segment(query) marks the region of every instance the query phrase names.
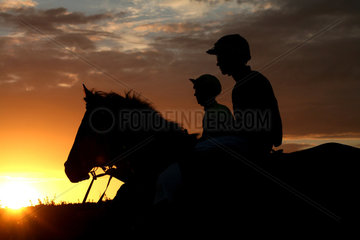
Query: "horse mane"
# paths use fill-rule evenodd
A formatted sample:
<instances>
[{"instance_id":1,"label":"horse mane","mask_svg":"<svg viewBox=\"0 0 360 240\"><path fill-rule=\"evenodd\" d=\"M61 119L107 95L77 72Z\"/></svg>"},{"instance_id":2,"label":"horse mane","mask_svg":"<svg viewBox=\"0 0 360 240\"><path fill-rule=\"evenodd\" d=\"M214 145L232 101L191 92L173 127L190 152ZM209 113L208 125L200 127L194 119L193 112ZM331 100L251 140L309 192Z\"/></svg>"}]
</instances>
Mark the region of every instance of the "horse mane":
<instances>
[{"instance_id":1,"label":"horse mane","mask_svg":"<svg viewBox=\"0 0 360 240\"><path fill-rule=\"evenodd\" d=\"M85 97L84 100L89 104L95 104L100 103L104 105L123 107L125 107L131 109L147 109L156 111L149 102L143 99L142 99L140 95L131 90L125 92L124 96L121 95L112 91L111 92L97 91L93 89L89 91L93 94L89 97Z\"/></svg>"},{"instance_id":2,"label":"horse mane","mask_svg":"<svg viewBox=\"0 0 360 240\"><path fill-rule=\"evenodd\" d=\"M132 90L130 90L124 93L124 96L112 91L111 92L97 91L93 89L89 91L93 94L89 97L87 95L84 99L86 103L87 108L91 106L95 106L99 105L103 106L107 106L113 109L119 110L122 109L128 109L145 110L150 111L159 116L165 121L167 122L169 129L174 130L174 129L181 130L181 132L188 132L178 123L164 118L161 113L154 108L151 103L142 98L141 95L136 93Z\"/></svg>"}]
</instances>

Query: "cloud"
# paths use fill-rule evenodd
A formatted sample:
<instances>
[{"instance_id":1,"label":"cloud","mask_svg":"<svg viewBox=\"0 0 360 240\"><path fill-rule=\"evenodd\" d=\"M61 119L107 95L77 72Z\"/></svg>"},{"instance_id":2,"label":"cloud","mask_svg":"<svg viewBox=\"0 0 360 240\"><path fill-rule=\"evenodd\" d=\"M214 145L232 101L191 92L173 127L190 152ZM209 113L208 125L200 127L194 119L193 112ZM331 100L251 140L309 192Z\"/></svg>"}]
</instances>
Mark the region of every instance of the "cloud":
<instances>
[{"instance_id":1,"label":"cloud","mask_svg":"<svg viewBox=\"0 0 360 240\"><path fill-rule=\"evenodd\" d=\"M86 50L92 50L96 48L95 45L94 41L90 40L88 36L85 36L88 34L72 33L65 33L60 35L59 35L54 38L54 41L59 42L64 45L71 48Z\"/></svg>"},{"instance_id":2,"label":"cloud","mask_svg":"<svg viewBox=\"0 0 360 240\"><path fill-rule=\"evenodd\" d=\"M35 7L37 4L37 2L30 0L2 0L0 3L0 10L3 11L11 9L18 9L30 7Z\"/></svg>"},{"instance_id":3,"label":"cloud","mask_svg":"<svg viewBox=\"0 0 360 240\"><path fill-rule=\"evenodd\" d=\"M203 14L207 12L209 8L206 4L202 4L198 2L195 2L187 0L164 0L160 1L159 6L171 10L175 13L173 17L176 19L182 19L182 20L186 19L190 19L197 18L203 16Z\"/></svg>"},{"instance_id":4,"label":"cloud","mask_svg":"<svg viewBox=\"0 0 360 240\"><path fill-rule=\"evenodd\" d=\"M194 31L198 31L202 30L202 26L200 24L190 23L173 23L165 24L159 23L156 23L152 24L146 24L138 26L134 28L135 31L146 32L157 32L176 33L186 33Z\"/></svg>"},{"instance_id":5,"label":"cloud","mask_svg":"<svg viewBox=\"0 0 360 240\"><path fill-rule=\"evenodd\" d=\"M200 2L210 4L218 4L228 2L233 0L191 0L194 2Z\"/></svg>"},{"instance_id":6,"label":"cloud","mask_svg":"<svg viewBox=\"0 0 360 240\"><path fill-rule=\"evenodd\" d=\"M63 72L59 73L62 74L64 76L62 80L57 85L57 86L62 87L69 88L73 86L79 81L78 74Z\"/></svg>"},{"instance_id":7,"label":"cloud","mask_svg":"<svg viewBox=\"0 0 360 240\"><path fill-rule=\"evenodd\" d=\"M20 88L28 91L56 86L68 88L73 86L78 80L78 76L83 77L89 67L86 63L89 53L93 51L97 51L97 44L105 38L110 39L117 39L121 38L110 32L104 31L98 26L106 19L120 18L123 14L117 13L105 13L88 15L83 13L75 12L71 12L64 8L58 8L43 10L32 8L21 8L16 10L12 9L5 12L0 12L0 22L3 22L5 26L11 26L18 31L9 31L9 35L0 37L0 49L2 53L0 57L0 80L1 84L10 83L17 83L9 88L15 89Z\"/></svg>"},{"instance_id":8,"label":"cloud","mask_svg":"<svg viewBox=\"0 0 360 240\"><path fill-rule=\"evenodd\" d=\"M8 11L0 12L0 22L7 27L12 27L9 31L8 37L12 35L12 42L25 39L37 42L41 47L45 47L44 42L46 41L51 44L56 45L59 47L71 49L72 51L85 50L95 50L97 43L101 44L102 39L109 39L118 40L121 38L112 32L102 28L102 24L106 25L105 20L111 20L118 19L125 16L125 12L108 12L97 14L92 14L88 15L84 13L76 12L69 12L66 8L43 9L28 8L24 9L11 9ZM1 37L0 42L0 48L6 39L6 37ZM17 36L13 35L15 28Z\"/></svg>"},{"instance_id":9,"label":"cloud","mask_svg":"<svg viewBox=\"0 0 360 240\"><path fill-rule=\"evenodd\" d=\"M11 73L7 74L7 76L0 80L0 85L3 84L12 84L18 82L20 78L19 76L15 74L9 74Z\"/></svg>"},{"instance_id":10,"label":"cloud","mask_svg":"<svg viewBox=\"0 0 360 240\"><path fill-rule=\"evenodd\" d=\"M11 10L7 12L0 12L0 19L6 24L11 24L15 26L20 29L27 31L39 32L43 31L46 33L52 33L61 32L60 26L65 25L71 25L86 24L112 18L112 16L110 13L106 13L89 15L85 15L84 13L74 12L70 12L65 8L59 8L44 10L40 10L33 8L20 9L16 10Z\"/></svg>"}]
</instances>

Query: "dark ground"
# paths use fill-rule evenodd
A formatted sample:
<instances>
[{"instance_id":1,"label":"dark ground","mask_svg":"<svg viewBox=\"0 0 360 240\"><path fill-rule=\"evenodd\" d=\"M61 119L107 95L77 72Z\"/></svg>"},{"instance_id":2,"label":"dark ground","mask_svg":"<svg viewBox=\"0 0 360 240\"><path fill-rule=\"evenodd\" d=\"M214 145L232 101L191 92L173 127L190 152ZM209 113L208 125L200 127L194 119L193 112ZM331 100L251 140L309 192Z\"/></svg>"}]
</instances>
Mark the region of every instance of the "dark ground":
<instances>
[{"instance_id":1,"label":"dark ground","mask_svg":"<svg viewBox=\"0 0 360 240\"><path fill-rule=\"evenodd\" d=\"M6 209L0 209L0 240L15 239L13 240L22 239L34 240L41 239L77 239L84 234L84 230L95 218L101 214L102 208L93 203L89 203L85 205L77 204L49 205L39 205L25 208L19 211L15 211ZM96 231L96 229L92 229L92 231Z\"/></svg>"}]
</instances>

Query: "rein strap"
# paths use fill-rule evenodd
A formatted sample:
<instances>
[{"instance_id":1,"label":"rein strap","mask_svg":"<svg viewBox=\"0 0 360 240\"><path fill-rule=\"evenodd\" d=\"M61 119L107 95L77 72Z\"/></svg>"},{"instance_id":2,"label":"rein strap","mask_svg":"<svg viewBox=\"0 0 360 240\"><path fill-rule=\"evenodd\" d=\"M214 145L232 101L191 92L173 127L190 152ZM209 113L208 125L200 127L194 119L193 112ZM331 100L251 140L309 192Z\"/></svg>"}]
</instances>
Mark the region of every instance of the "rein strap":
<instances>
[{"instance_id":1,"label":"rein strap","mask_svg":"<svg viewBox=\"0 0 360 240\"><path fill-rule=\"evenodd\" d=\"M99 177L103 177L103 176L107 175L106 172L98 175L96 175L95 171L91 171L92 178L91 182L89 186L82 202L82 204L85 204L88 196L92 187L94 180L95 180ZM97 203L98 204L102 202L103 197L104 197L109 185L111 180L113 176L111 174L110 176L107 185L103 193Z\"/></svg>"}]
</instances>

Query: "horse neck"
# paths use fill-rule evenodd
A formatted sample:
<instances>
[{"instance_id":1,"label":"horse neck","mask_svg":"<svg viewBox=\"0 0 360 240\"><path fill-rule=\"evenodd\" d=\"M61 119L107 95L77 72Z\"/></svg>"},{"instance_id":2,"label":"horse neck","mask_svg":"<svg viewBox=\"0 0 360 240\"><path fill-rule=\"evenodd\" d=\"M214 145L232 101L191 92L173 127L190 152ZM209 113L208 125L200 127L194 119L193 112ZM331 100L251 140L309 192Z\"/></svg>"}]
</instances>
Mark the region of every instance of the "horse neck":
<instances>
[{"instance_id":1,"label":"horse neck","mask_svg":"<svg viewBox=\"0 0 360 240\"><path fill-rule=\"evenodd\" d=\"M139 149L139 152L134 154L135 161L139 161L143 165L139 167L144 171L145 175L149 174L155 176L155 177L173 163L181 161L185 156L187 152L190 152L191 148L191 144L189 141L189 135L183 131L177 130L165 130L167 131L162 131L147 133L143 138L151 139L144 148Z\"/></svg>"}]
</instances>

